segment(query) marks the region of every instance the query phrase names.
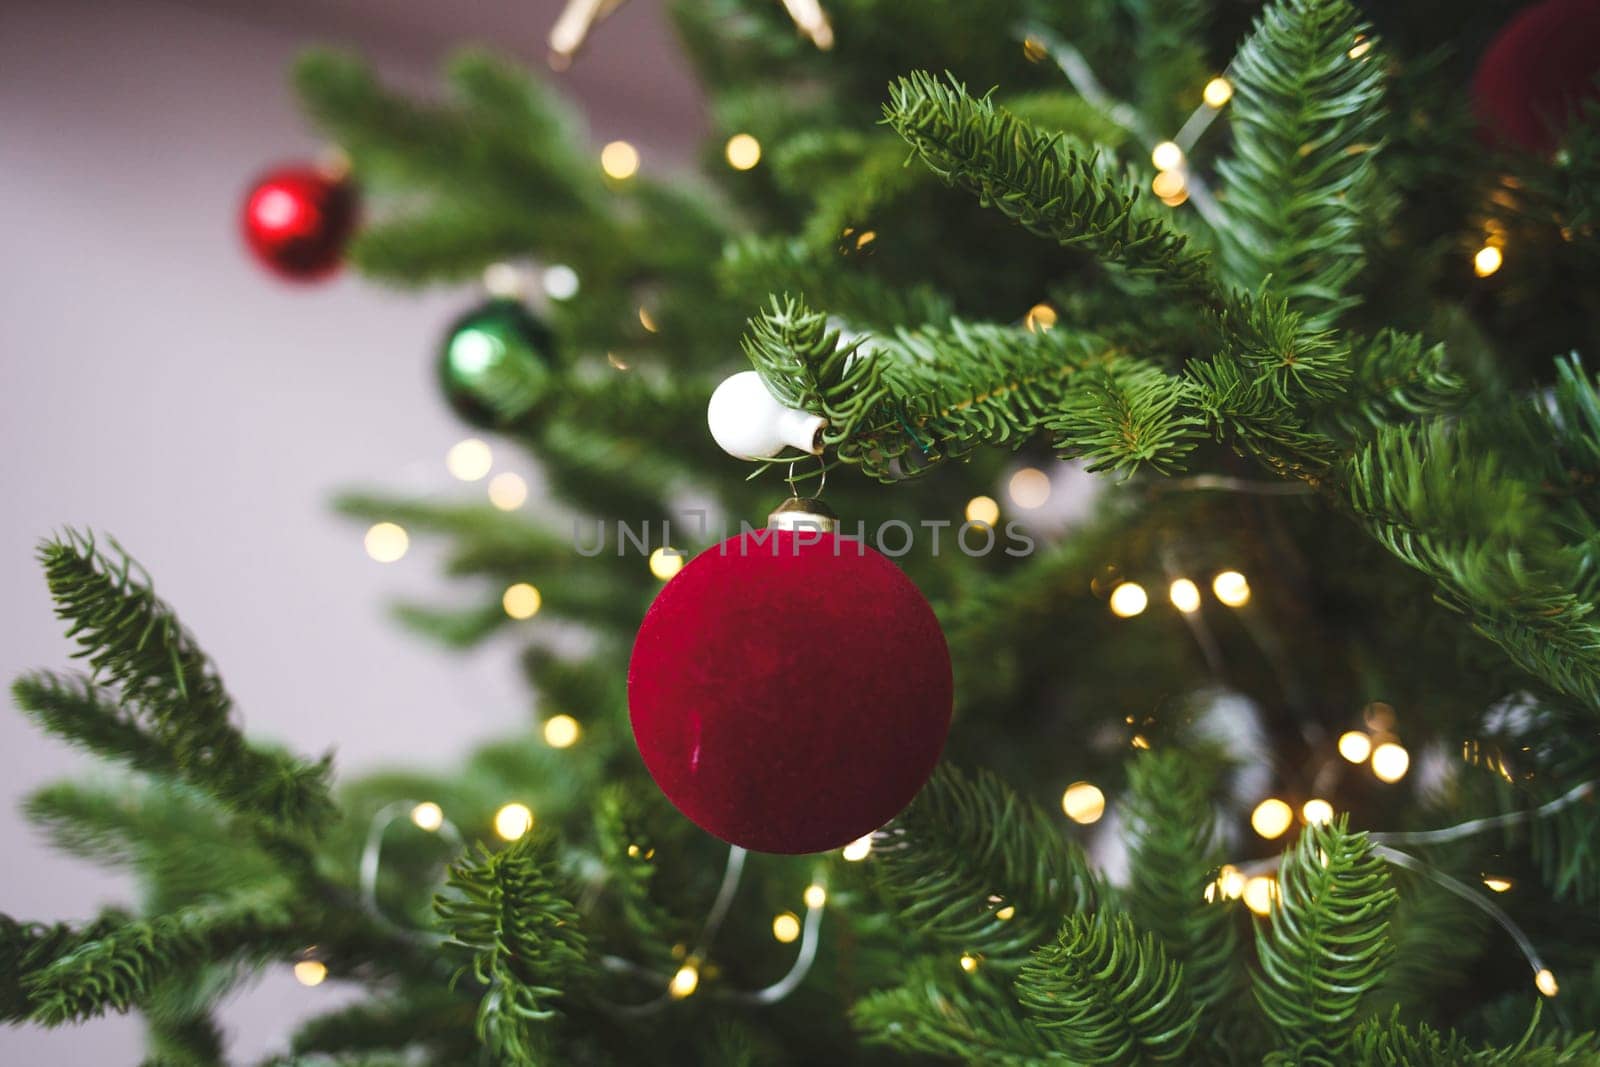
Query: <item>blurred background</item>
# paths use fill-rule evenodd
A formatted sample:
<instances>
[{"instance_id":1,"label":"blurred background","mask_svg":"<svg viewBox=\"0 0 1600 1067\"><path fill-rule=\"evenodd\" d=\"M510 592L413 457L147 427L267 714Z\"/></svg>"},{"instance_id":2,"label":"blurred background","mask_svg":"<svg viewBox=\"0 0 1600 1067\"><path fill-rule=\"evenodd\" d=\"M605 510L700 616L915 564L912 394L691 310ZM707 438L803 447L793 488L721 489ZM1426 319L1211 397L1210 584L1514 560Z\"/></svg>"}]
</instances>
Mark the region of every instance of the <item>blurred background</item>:
<instances>
[{"instance_id":1,"label":"blurred background","mask_svg":"<svg viewBox=\"0 0 1600 1067\"><path fill-rule=\"evenodd\" d=\"M635 144L647 169L684 166L704 128L701 104L655 2L635 0L600 26L571 70L549 72L544 41L560 0L277 0L269 5L241 0L0 0L0 418L7 450L0 476L0 676L65 664L68 651L32 553L39 537L67 524L115 536L138 557L215 658L251 732L311 755L335 748L341 774L396 763L446 766L485 738L527 725L526 697L507 646L455 659L389 624L383 604L399 593L450 593L422 547L387 565L367 558L358 525L334 517L325 505L333 489L364 484L440 494L484 492L450 477L443 458L464 433L431 385L434 347L449 321L479 295L438 290L416 295L375 289L350 276L303 288L275 280L249 258L238 235L237 211L249 180L274 163L313 159L325 148L299 119L284 75L300 47L321 42L362 51L395 80L428 88L441 58L462 45L487 44L547 73L586 113L596 145L617 137ZM27 827L17 807L33 788L90 766L10 712L0 715L0 909L25 920L88 917L104 904L131 899L132 883L51 851ZM249 1061L279 1048L292 1020L329 1008L341 994L333 983L305 989L283 969L234 998L222 1013L233 1057ZM136 1063L141 1053L138 1021L118 1016L56 1031L0 1028L0 1064ZM508 466L509 452L495 454L495 470L517 469L539 491L535 472Z\"/></svg>"}]
</instances>

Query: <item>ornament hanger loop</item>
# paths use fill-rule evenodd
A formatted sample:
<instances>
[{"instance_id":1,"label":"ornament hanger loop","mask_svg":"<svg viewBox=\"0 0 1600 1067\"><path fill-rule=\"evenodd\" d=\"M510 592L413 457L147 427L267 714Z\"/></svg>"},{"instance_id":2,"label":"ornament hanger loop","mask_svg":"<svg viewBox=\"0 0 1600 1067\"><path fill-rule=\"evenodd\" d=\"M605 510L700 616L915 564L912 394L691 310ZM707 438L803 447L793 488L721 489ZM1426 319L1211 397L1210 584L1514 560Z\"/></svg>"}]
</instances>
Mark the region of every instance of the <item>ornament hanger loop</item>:
<instances>
[{"instance_id":1,"label":"ornament hanger loop","mask_svg":"<svg viewBox=\"0 0 1600 1067\"><path fill-rule=\"evenodd\" d=\"M804 497L817 498L821 497L825 489L827 474L827 463L821 455L814 456L819 461L820 481L814 492L806 494L802 494L797 484L795 469L798 459L791 461L786 479L791 495L796 498Z\"/></svg>"}]
</instances>

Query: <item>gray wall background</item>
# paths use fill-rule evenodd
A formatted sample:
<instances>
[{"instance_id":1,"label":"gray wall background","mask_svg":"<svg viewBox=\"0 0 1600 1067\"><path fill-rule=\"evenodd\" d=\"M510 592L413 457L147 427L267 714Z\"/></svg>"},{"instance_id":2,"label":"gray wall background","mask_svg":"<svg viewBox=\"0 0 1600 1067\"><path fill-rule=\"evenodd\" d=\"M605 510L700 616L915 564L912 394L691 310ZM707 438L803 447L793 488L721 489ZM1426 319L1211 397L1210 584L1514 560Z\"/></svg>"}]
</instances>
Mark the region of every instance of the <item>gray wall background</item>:
<instances>
[{"instance_id":1,"label":"gray wall background","mask_svg":"<svg viewBox=\"0 0 1600 1067\"><path fill-rule=\"evenodd\" d=\"M0 678L37 666L64 667L68 651L32 557L37 538L67 523L113 534L141 559L217 660L251 730L313 754L333 747L346 774L393 762L446 767L479 741L526 724L529 712L507 647L455 658L402 634L383 617L383 602L401 593L449 593L424 549L386 567L364 557L359 528L330 516L324 502L336 487L380 484L437 493L481 493L448 478L442 456L464 434L435 399L428 375L432 348L444 323L478 296L469 289L408 294L378 290L348 275L309 290L278 284L247 259L234 218L244 184L265 164L315 155L321 144L297 117L283 74L295 51L312 41L347 45L369 54L393 75L426 88L439 57L464 41L487 41L543 70L543 40L559 0L319 0L160 2L156 0L0 0L0 532ZM634 0L602 27L572 70L557 77L587 111L596 143L622 136L640 146L647 168L681 162L703 124L699 102L654 0ZM51 851L22 821L17 804L34 787L90 766L9 711L0 714L0 910L31 920L82 917L131 895L130 881ZM332 983L303 989L281 969L236 996L222 1012L233 1058L248 1062L276 1049L295 1019L330 1008L349 995ZM0 1029L0 1065L137 1063L139 1023L119 1016L64 1030ZM496 469L521 469L498 451Z\"/></svg>"}]
</instances>

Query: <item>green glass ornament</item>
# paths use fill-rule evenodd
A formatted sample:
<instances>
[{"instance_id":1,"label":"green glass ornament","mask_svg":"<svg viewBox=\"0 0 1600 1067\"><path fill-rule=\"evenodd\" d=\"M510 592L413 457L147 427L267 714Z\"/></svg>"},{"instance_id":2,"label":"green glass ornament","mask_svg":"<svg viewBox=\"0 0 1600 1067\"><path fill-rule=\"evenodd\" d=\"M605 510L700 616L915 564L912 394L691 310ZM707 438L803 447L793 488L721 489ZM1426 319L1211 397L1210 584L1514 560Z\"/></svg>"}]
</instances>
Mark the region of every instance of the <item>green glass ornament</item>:
<instances>
[{"instance_id":1,"label":"green glass ornament","mask_svg":"<svg viewBox=\"0 0 1600 1067\"><path fill-rule=\"evenodd\" d=\"M438 368L441 389L452 410L470 425L486 430L501 427L530 412L548 392L553 379L554 336L548 327L516 299L495 298L463 315L452 324L441 349Z\"/></svg>"}]
</instances>

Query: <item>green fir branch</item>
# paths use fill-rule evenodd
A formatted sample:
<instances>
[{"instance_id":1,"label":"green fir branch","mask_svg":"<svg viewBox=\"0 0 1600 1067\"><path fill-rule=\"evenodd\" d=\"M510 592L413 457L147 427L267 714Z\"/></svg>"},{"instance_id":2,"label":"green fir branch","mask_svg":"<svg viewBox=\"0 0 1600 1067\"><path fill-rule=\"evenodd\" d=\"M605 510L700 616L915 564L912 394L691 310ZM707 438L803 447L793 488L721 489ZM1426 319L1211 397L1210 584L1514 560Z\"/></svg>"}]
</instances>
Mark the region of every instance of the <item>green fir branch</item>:
<instances>
[{"instance_id":1,"label":"green fir branch","mask_svg":"<svg viewBox=\"0 0 1600 1067\"><path fill-rule=\"evenodd\" d=\"M1080 849L1062 836L1056 822L985 771L971 778L947 765L941 767L909 808L883 831L884 840L874 851L881 888L899 920L933 942L980 957L986 967L1015 967L1056 929L1061 917L1093 906L1101 893Z\"/></svg>"},{"instance_id":2,"label":"green fir branch","mask_svg":"<svg viewBox=\"0 0 1600 1067\"><path fill-rule=\"evenodd\" d=\"M780 402L822 415L828 422L821 439L842 459L885 481L907 476L985 445L1019 446L1039 429L1054 428L1066 435L1061 448L1103 467L1172 466L1192 445L1191 420L1174 412L1187 390L1183 382L1162 380L1160 371L1094 336L1062 327L1036 333L1018 328L951 320L946 326L899 330L892 335L857 335L846 342L825 315L792 298L782 298L750 323L744 342L746 354Z\"/></svg>"},{"instance_id":3,"label":"green fir branch","mask_svg":"<svg viewBox=\"0 0 1600 1067\"><path fill-rule=\"evenodd\" d=\"M328 790L329 759L307 764L284 754L251 746L231 721L232 703L210 661L126 553L112 542L113 554L102 553L91 536L70 532L42 543L39 551L58 616L70 624L68 634L92 669L92 680L77 683L46 675L27 675L13 690L18 701L41 725L99 754L126 760L140 769L169 773L212 795L236 813L298 830L318 828L333 812ZM122 707L114 710L99 686L113 687L120 692Z\"/></svg>"},{"instance_id":4,"label":"green fir branch","mask_svg":"<svg viewBox=\"0 0 1600 1067\"><path fill-rule=\"evenodd\" d=\"M1206 891L1222 861L1216 842L1207 777L1196 761L1205 757L1186 751L1168 748L1139 752L1128 767L1130 792L1126 807L1131 844L1127 898L1129 911L1140 926L1156 935L1174 960L1184 965L1194 1003L1202 1006L1221 1005L1233 999L1242 976L1236 965L1238 932L1232 911L1206 900Z\"/></svg>"},{"instance_id":5,"label":"green fir branch","mask_svg":"<svg viewBox=\"0 0 1600 1067\"><path fill-rule=\"evenodd\" d=\"M201 964L221 962L246 951L287 953L303 943L304 933L297 930L288 908L276 894L253 893L197 904L154 917L122 923L80 943L21 980L32 1006L31 1019L47 1027L80 1021L112 1011L124 1012L154 991L162 981L184 969Z\"/></svg>"},{"instance_id":6,"label":"green fir branch","mask_svg":"<svg viewBox=\"0 0 1600 1067\"><path fill-rule=\"evenodd\" d=\"M1016 981L1017 997L1030 1011L1036 1025L1052 1039L1059 1051L1076 1062L1087 1064L1183 1063L1201 1017L1184 982L1184 967L1168 959L1160 943L1150 934L1141 935L1127 915L1102 912L1070 916L1055 942L1040 948L1022 969Z\"/></svg>"},{"instance_id":7,"label":"green fir branch","mask_svg":"<svg viewBox=\"0 0 1600 1067\"><path fill-rule=\"evenodd\" d=\"M1022 1015L1005 985L992 979L981 965L972 973L963 972L952 958L914 962L905 981L892 989L875 992L857 1001L851 1010L852 1021L867 1042L963 1062L988 1064L997 1067L1030 1067L1037 1064L1070 1064L1075 1061L1057 1050L1033 1022Z\"/></svg>"},{"instance_id":8,"label":"green fir branch","mask_svg":"<svg viewBox=\"0 0 1600 1067\"><path fill-rule=\"evenodd\" d=\"M1066 247L1079 247L1135 275L1149 276L1192 296L1210 299L1215 289L1206 257L1189 247L1188 241L1148 207L1136 185L1099 154L1076 147L1060 135L1038 129L996 105L989 95L974 97L953 77L947 84L920 70L892 83L884 120L914 148L926 166L951 185L963 188L1033 232Z\"/></svg>"},{"instance_id":9,"label":"green fir branch","mask_svg":"<svg viewBox=\"0 0 1600 1067\"><path fill-rule=\"evenodd\" d=\"M1349 831L1343 817L1336 823L1307 827L1281 864L1278 893L1269 921L1257 927L1257 946L1261 969L1255 980L1256 997L1273 1030L1284 1062L1308 1067L1344 1065L1362 998L1381 983L1390 946L1387 917L1395 898L1385 866L1371 851L1365 834Z\"/></svg>"},{"instance_id":10,"label":"green fir branch","mask_svg":"<svg viewBox=\"0 0 1600 1067\"><path fill-rule=\"evenodd\" d=\"M1347 438L1365 438L1383 427L1412 419L1436 416L1460 410L1471 397L1466 383L1450 367L1442 344L1427 345L1419 334L1384 329L1369 339L1352 340L1348 347L1351 375L1344 391L1319 413L1319 422Z\"/></svg>"},{"instance_id":11,"label":"green fir branch","mask_svg":"<svg viewBox=\"0 0 1600 1067\"><path fill-rule=\"evenodd\" d=\"M1465 613L1475 629L1497 643L1516 664L1555 689L1593 705L1600 700L1600 621L1594 619L1592 534L1574 548L1563 548L1535 489L1508 471L1505 458L1478 443L1481 432L1457 424L1436 422L1423 427L1387 427L1347 465L1348 499L1371 533L1392 554L1434 581L1439 599Z\"/></svg>"},{"instance_id":12,"label":"green fir branch","mask_svg":"<svg viewBox=\"0 0 1600 1067\"><path fill-rule=\"evenodd\" d=\"M467 975L483 985L475 1029L482 1044L508 1064L531 1067L541 1061L547 1037L540 1025L558 1014L553 1004L579 981L586 965L586 942L575 906L560 891L554 871L554 842L542 833L529 833L497 853L482 846L451 868L446 892L435 900L439 922L451 936L449 944L470 954L470 960L457 971L457 979Z\"/></svg>"},{"instance_id":13,"label":"green fir branch","mask_svg":"<svg viewBox=\"0 0 1600 1067\"><path fill-rule=\"evenodd\" d=\"M1373 158L1381 145L1383 58L1356 10L1345 0L1277 0L1265 9L1230 67L1235 93L1230 109L1235 154L1220 164L1228 223L1219 232L1228 280L1249 290L1264 283L1305 315L1309 329L1325 329L1357 302L1350 289L1363 264L1362 234L1372 227L1376 174Z\"/></svg>"},{"instance_id":14,"label":"green fir branch","mask_svg":"<svg viewBox=\"0 0 1600 1067\"><path fill-rule=\"evenodd\" d=\"M1196 446L1200 418L1183 413L1193 406L1194 384L1173 376L1158 367L1128 356L1082 372L1062 399L1059 410L1045 424L1058 435L1057 451L1064 457L1086 459L1087 470L1129 473L1144 467L1166 474L1181 470L1184 457Z\"/></svg>"}]
</instances>

